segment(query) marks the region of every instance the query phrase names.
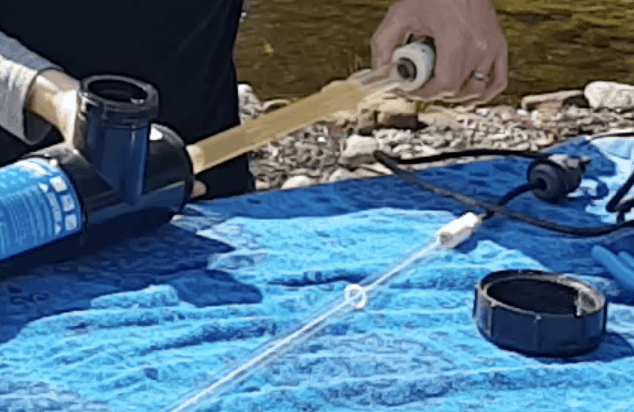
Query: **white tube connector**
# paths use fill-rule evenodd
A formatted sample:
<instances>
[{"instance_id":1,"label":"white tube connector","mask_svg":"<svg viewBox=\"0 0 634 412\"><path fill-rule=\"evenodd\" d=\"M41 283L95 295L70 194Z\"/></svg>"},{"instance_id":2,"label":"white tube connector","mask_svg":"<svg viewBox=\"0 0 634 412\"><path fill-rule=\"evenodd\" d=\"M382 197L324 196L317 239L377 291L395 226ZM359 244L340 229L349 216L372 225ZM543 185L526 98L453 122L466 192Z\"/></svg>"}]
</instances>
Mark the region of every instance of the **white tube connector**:
<instances>
[{"instance_id":1,"label":"white tube connector","mask_svg":"<svg viewBox=\"0 0 634 412\"><path fill-rule=\"evenodd\" d=\"M425 85L431 78L435 64L435 54L433 50L429 45L419 42L413 42L398 49L393 53L392 60L394 67L392 75L399 83L398 87L404 91L409 92L419 89Z\"/></svg>"},{"instance_id":2,"label":"white tube connector","mask_svg":"<svg viewBox=\"0 0 634 412\"><path fill-rule=\"evenodd\" d=\"M473 234L479 227L482 223L482 216L469 212L446 225L436 233L438 244L443 247L448 248L454 248Z\"/></svg>"}]
</instances>

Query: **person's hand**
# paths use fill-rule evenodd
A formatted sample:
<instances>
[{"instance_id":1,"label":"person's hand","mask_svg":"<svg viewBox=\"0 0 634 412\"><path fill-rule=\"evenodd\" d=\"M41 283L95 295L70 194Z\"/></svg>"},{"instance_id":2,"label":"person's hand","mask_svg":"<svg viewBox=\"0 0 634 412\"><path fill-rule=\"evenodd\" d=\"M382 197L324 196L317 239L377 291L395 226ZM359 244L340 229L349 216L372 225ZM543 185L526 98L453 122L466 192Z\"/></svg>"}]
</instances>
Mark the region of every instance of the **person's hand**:
<instances>
[{"instance_id":1,"label":"person's hand","mask_svg":"<svg viewBox=\"0 0 634 412\"><path fill-rule=\"evenodd\" d=\"M419 90L409 94L413 97L423 101L441 100L469 105L485 103L491 100L507 87L507 42L497 20L496 14L491 0L399 0L390 9L371 40L372 58L372 68L376 69L390 64L393 51L401 46L412 36L419 38L430 37L434 39L437 54L434 78Z\"/></svg>"},{"instance_id":2,"label":"person's hand","mask_svg":"<svg viewBox=\"0 0 634 412\"><path fill-rule=\"evenodd\" d=\"M75 123L77 112L77 96L80 86L79 82L73 78L62 72L57 70L45 70L38 75L34 80L29 90L27 97L25 110L40 117L52 126L56 128L65 141L72 144L74 135Z\"/></svg>"}]
</instances>

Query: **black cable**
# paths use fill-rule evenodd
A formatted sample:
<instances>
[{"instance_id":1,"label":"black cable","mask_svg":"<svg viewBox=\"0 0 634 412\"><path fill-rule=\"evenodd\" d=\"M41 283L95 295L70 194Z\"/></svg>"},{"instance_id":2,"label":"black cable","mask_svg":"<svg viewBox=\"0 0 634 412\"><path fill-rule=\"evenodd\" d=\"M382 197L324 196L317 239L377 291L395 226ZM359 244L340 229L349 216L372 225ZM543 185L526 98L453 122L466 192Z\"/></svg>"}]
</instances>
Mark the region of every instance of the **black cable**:
<instances>
[{"instance_id":1,"label":"black cable","mask_svg":"<svg viewBox=\"0 0 634 412\"><path fill-rule=\"evenodd\" d=\"M617 223L621 223L625 221L625 215L631 211L634 207L634 199L629 199L629 200L625 202L621 205L622 209L618 211L617 218Z\"/></svg>"},{"instance_id":2,"label":"black cable","mask_svg":"<svg viewBox=\"0 0 634 412\"><path fill-rule=\"evenodd\" d=\"M537 227L561 233L575 236L594 237L607 235L626 227L634 227L634 221L629 221L616 224L592 228L580 228L563 226L552 222L540 220L521 213L509 211L502 205L493 204L442 188L427 183L413 176L412 174L401 169L397 165L397 161L382 152L378 151L374 153L375 159L393 172L399 177L409 183L436 194L440 196L453 198L465 204L481 208L487 211L486 217L492 212L501 216L520 221ZM512 195L517 196L519 192L523 193L528 190L526 186L521 186L508 193L501 199L506 199Z\"/></svg>"},{"instance_id":3,"label":"black cable","mask_svg":"<svg viewBox=\"0 0 634 412\"><path fill-rule=\"evenodd\" d=\"M586 136L584 139L587 141L593 141L608 138L618 138L631 139L634 134L634 131L630 130L625 131L611 132L597 134L590 136Z\"/></svg>"},{"instance_id":4,"label":"black cable","mask_svg":"<svg viewBox=\"0 0 634 412\"><path fill-rule=\"evenodd\" d=\"M606 211L613 213L617 213L617 223L623 223L625 218L625 214L629 213L634 207L634 198L623 201L623 197L630 191L634 184L634 171L625 183L621 186L610 200L606 206ZM624 131L622 132L610 132L587 137L586 140L593 141L608 138L632 139L633 133L632 131Z\"/></svg>"},{"instance_id":5,"label":"black cable","mask_svg":"<svg viewBox=\"0 0 634 412\"><path fill-rule=\"evenodd\" d=\"M445 152L434 155L404 159L387 154L383 152L379 152L384 156L393 160L402 165L427 163L465 157L499 156L515 156L536 159L548 158L549 154L536 152L500 149L484 149L472 149L449 152Z\"/></svg>"},{"instance_id":6,"label":"black cable","mask_svg":"<svg viewBox=\"0 0 634 412\"><path fill-rule=\"evenodd\" d=\"M625 214L629 212L634 206L634 199L631 198L623 201L623 197L629 192L634 184L634 173L632 173L628 179L617 191L607 204L606 206L606 210L611 213L618 213L617 218L617 222L621 223L624 219Z\"/></svg>"},{"instance_id":7,"label":"black cable","mask_svg":"<svg viewBox=\"0 0 634 412\"><path fill-rule=\"evenodd\" d=\"M606 211L613 213L617 213L617 223L623 223L625 218L625 214L629 213L634 207L634 198L623 201L623 197L629 192L634 184L634 172L625 183L621 186L610 200L606 206ZM608 138L632 139L633 133L632 131L624 131L622 132L609 132L586 137L586 141L593 141Z\"/></svg>"},{"instance_id":8,"label":"black cable","mask_svg":"<svg viewBox=\"0 0 634 412\"><path fill-rule=\"evenodd\" d=\"M623 223L625 218L625 214L629 213L634 207L634 198L623 201L623 197L629 192L634 184L634 171L625 183L621 186L610 200L606 206L606 211L613 213L617 213L617 223ZM621 132L605 133L587 137L586 140L593 141L608 138L613 138L632 139L633 133L632 131L625 131Z\"/></svg>"},{"instance_id":9,"label":"black cable","mask_svg":"<svg viewBox=\"0 0 634 412\"><path fill-rule=\"evenodd\" d=\"M543 181L539 184L532 185L528 184L521 185L505 194L505 195L496 202L496 206L506 206L510 201L519 196L523 194L531 191L535 189L542 189L545 185ZM489 210L484 216L482 221L487 220L494 216L495 213Z\"/></svg>"}]
</instances>

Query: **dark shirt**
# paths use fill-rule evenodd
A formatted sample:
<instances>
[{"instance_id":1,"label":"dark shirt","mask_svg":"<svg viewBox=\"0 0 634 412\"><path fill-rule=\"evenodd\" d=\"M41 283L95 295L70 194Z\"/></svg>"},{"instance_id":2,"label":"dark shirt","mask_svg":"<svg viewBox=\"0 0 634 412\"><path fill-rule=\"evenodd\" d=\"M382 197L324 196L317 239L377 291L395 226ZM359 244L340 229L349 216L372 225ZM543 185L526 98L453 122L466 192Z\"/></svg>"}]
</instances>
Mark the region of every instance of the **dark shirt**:
<instances>
[{"instance_id":1,"label":"dark shirt","mask_svg":"<svg viewBox=\"0 0 634 412\"><path fill-rule=\"evenodd\" d=\"M236 75L232 58L242 7L242 0L108 0L102 1L80 0L0 0L0 31L16 39L28 48L61 67L74 78L81 79L93 74L119 74L151 83L158 89L160 110L157 122L167 125L179 134L186 143L192 143L240 124ZM225 197L255 190L255 180L249 170L248 155L243 155L203 172L196 177L207 185L207 198ZM60 142L61 138L54 131L41 143L31 147L0 129L0 166L12 162L24 154Z\"/></svg>"},{"instance_id":2,"label":"dark shirt","mask_svg":"<svg viewBox=\"0 0 634 412\"><path fill-rule=\"evenodd\" d=\"M121 74L151 83L158 89L160 98L160 112L158 121L175 129L186 142L193 142L239 123L235 72L231 59L241 11L241 0L111 0L101 1L77 0L0 0L0 30L18 40L30 49L65 69L67 73L78 79L94 74Z\"/></svg>"}]
</instances>

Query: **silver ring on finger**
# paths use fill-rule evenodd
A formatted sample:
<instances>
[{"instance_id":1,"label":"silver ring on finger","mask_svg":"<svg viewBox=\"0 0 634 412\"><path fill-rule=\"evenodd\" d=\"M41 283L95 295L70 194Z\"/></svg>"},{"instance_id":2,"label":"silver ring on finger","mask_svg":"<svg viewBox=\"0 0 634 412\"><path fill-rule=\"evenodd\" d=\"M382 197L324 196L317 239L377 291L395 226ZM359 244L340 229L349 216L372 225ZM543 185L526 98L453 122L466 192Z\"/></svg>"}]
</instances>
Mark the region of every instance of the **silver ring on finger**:
<instances>
[{"instance_id":1,"label":"silver ring on finger","mask_svg":"<svg viewBox=\"0 0 634 412\"><path fill-rule=\"evenodd\" d=\"M471 78L478 81L484 81L488 80L489 76L489 75L484 73L481 71L477 69L474 69L471 74Z\"/></svg>"}]
</instances>

